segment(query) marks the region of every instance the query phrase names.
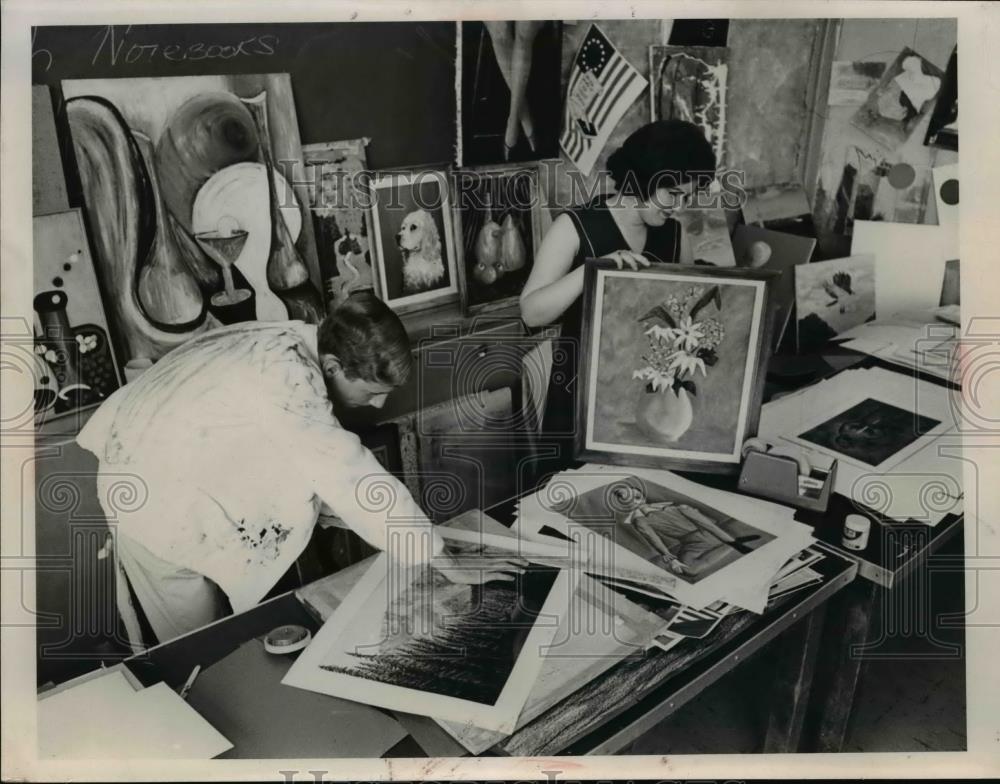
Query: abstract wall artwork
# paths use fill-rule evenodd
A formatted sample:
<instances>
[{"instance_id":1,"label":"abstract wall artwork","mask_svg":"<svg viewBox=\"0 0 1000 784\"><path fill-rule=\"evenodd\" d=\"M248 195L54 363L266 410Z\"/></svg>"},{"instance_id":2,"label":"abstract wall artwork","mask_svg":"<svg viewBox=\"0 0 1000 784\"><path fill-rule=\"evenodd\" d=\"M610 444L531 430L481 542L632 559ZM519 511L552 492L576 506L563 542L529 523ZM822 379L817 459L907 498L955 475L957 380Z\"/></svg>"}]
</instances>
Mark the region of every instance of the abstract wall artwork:
<instances>
[{"instance_id":1,"label":"abstract wall artwork","mask_svg":"<svg viewBox=\"0 0 1000 784\"><path fill-rule=\"evenodd\" d=\"M880 467L919 438L942 423L938 420L908 411L872 397L858 403L798 435L799 439L853 459L873 468Z\"/></svg>"},{"instance_id":2,"label":"abstract wall artwork","mask_svg":"<svg viewBox=\"0 0 1000 784\"><path fill-rule=\"evenodd\" d=\"M467 166L557 157L561 99L560 73L562 22L550 20L495 20L458 22L458 125L457 164Z\"/></svg>"},{"instance_id":3,"label":"abstract wall artwork","mask_svg":"<svg viewBox=\"0 0 1000 784\"><path fill-rule=\"evenodd\" d=\"M768 287L776 274L757 270L712 270L699 267L681 268L665 265L636 272L615 270L613 262L589 261L586 269L584 299L586 313L577 415L577 454L583 458L616 463L700 468L711 472L736 469L743 440L754 433L769 342Z\"/></svg>"},{"instance_id":4,"label":"abstract wall artwork","mask_svg":"<svg viewBox=\"0 0 1000 784\"><path fill-rule=\"evenodd\" d=\"M694 123L701 128L714 149L719 168L725 163L726 143L726 114L728 63L728 49L721 47L651 46L650 50L651 120L679 119Z\"/></svg>"},{"instance_id":5,"label":"abstract wall artwork","mask_svg":"<svg viewBox=\"0 0 1000 784\"><path fill-rule=\"evenodd\" d=\"M493 559L516 558L528 561L524 573L512 580L498 580L479 585L456 584L447 578L447 566L400 571L387 554L380 554L285 676L283 683L385 708L420 714L506 733L512 732L542 665L545 647L552 641L579 578L567 567L567 548L466 531L438 528L448 550L472 569Z\"/></svg>"},{"instance_id":6,"label":"abstract wall artwork","mask_svg":"<svg viewBox=\"0 0 1000 784\"><path fill-rule=\"evenodd\" d=\"M891 152L907 140L917 125L932 108L942 84L943 72L936 66L909 48L904 48L884 73L878 84L872 91L852 119L853 124Z\"/></svg>"},{"instance_id":7,"label":"abstract wall artwork","mask_svg":"<svg viewBox=\"0 0 1000 784\"><path fill-rule=\"evenodd\" d=\"M367 212L360 198L361 173L367 170L366 150L369 139L362 138L324 143L307 144L302 147L307 181L313 197L310 204L314 223L320 272L327 303L336 301L351 290L373 287L371 268L371 246Z\"/></svg>"},{"instance_id":8,"label":"abstract wall artwork","mask_svg":"<svg viewBox=\"0 0 1000 784\"><path fill-rule=\"evenodd\" d=\"M318 273L311 223L301 220L305 195L287 183L300 181L301 152L290 80L287 74L63 81L62 87L88 219L94 238L98 276L110 308L123 359L156 359L202 330L218 324L252 319L275 320L294 318L316 322L323 312L316 284Z\"/></svg>"},{"instance_id":9,"label":"abstract wall artwork","mask_svg":"<svg viewBox=\"0 0 1000 784\"><path fill-rule=\"evenodd\" d=\"M35 418L38 423L100 403L119 387L119 374L81 214L78 209L34 217L33 226L33 257L36 367Z\"/></svg>"},{"instance_id":10,"label":"abstract wall artwork","mask_svg":"<svg viewBox=\"0 0 1000 784\"><path fill-rule=\"evenodd\" d=\"M874 319L876 312L876 281L875 258L868 253L844 258L801 265L794 268L798 350L803 351L817 348L846 330Z\"/></svg>"},{"instance_id":11,"label":"abstract wall artwork","mask_svg":"<svg viewBox=\"0 0 1000 784\"><path fill-rule=\"evenodd\" d=\"M379 296L397 312L416 310L458 298L458 285L450 200L447 180L441 172L424 171L413 174L394 174L377 177L373 186L372 227L376 245L374 268Z\"/></svg>"},{"instance_id":12,"label":"abstract wall artwork","mask_svg":"<svg viewBox=\"0 0 1000 784\"><path fill-rule=\"evenodd\" d=\"M831 213L827 219L830 229L837 234L851 236L855 220L886 221L896 223L924 223L930 193L932 169L926 161L916 159L892 161L899 155L888 156L875 144L847 144L844 150L844 160L839 172L839 181L833 191L834 198L830 205Z\"/></svg>"},{"instance_id":13,"label":"abstract wall artwork","mask_svg":"<svg viewBox=\"0 0 1000 784\"><path fill-rule=\"evenodd\" d=\"M860 106L865 102L870 92L880 80L888 66L885 62L874 61L834 61L831 66L831 76L827 104L831 106Z\"/></svg>"},{"instance_id":14,"label":"abstract wall artwork","mask_svg":"<svg viewBox=\"0 0 1000 784\"><path fill-rule=\"evenodd\" d=\"M458 177L455 209L458 229L458 266L464 305L467 313L474 314L508 306L516 302L532 269L540 237L540 211L537 168L463 171Z\"/></svg>"}]
</instances>

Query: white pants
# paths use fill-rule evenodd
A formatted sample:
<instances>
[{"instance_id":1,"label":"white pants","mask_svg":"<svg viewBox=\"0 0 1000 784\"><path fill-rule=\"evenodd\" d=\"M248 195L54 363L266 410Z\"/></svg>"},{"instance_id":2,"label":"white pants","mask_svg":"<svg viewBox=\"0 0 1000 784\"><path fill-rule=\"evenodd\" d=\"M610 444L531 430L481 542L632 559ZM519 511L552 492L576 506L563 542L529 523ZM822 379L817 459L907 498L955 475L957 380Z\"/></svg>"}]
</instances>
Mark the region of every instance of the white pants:
<instances>
[{"instance_id":1,"label":"white pants","mask_svg":"<svg viewBox=\"0 0 1000 784\"><path fill-rule=\"evenodd\" d=\"M231 612L224 594L213 581L193 571L162 560L131 538L115 532L115 555L118 566L118 607L134 649L143 647L138 619L123 579L125 576L160 644L199 628L223 617Z\"/></svg>"}]
</instances>

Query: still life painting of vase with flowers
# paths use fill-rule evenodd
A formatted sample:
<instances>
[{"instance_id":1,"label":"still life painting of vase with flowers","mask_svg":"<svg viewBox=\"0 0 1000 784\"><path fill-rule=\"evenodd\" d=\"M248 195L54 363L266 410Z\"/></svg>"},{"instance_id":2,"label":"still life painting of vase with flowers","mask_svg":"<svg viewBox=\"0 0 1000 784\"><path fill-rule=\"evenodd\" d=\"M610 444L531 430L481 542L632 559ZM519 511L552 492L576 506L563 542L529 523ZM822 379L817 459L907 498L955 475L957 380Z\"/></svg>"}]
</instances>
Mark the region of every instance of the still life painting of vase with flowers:
<instances>
[{"instance_id":1,"label":"still life painting of vase with flowers","mask_svg":"<svg viewBox=\"0 0 1000 784\"><path fill-rule=\"evenodd\" d=\"M672 273L657 269L634 271L599 268L592 275L590 330L583 350L588 359L583 400L583 447L588 451L697 461L702 460L738 463L740 448L755 417L753 394L760 366L761 334L764 327L766 280L694 272L671 265Z\"/></svg>"}]
</instances>

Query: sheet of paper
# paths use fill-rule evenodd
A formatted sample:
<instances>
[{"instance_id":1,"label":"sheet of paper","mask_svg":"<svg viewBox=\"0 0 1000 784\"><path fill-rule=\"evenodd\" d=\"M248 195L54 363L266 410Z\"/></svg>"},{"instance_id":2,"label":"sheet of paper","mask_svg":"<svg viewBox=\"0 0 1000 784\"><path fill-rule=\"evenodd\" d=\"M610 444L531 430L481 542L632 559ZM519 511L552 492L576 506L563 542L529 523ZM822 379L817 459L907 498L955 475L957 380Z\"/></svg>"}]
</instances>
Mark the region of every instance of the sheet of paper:
<instances>
[{"instance_id":1,"label":"sheet of paper","mask_svg":"<svg viewBox=\"0 0 1000 784\"><path fill-rule=\"evenodd\" d=\"M957 232L959 217L959 177L958 164L952 164L933 168L932 173L939 226L947 226L953 231ZM959 257L956 252L955 258Z\"/></svg>"},{"instance_id":2,"label":"sheet of paper","mask_svg":"<svg viewBox=\"0 0 1000 784\"><path fill-rule=\"evenodd\" d=\"M942 386L879 368L845 371L830 379L765 405L762 409L759 431L760 435L789 441L812 456L837 457L838 471L835 488L838 493L893 519L920 521L934 526L948 514L960 513L963 490L963 462L956 454L962 439L957 430L957 414L949 398L952 393ZM859 461L850 443L838 449L835 437L827 446L802 436L807 432L835 432L837 419L866 401L872 401L909 412L904 418L911 426L914 414L938 422L921 437L909 432L906 426L894 426L881 435L894 443L876 445L883 453L892 452L876 467ZM866 428L860 428L858 436L870 431Z\"/></svg>"},{"instance_id":3,"label":"sheet of paper","mask_svg":"<svg viewBox=\"0 0 1000 784\"><path fill-rule=\"evenodd\" d=\"M813 542L812 529L793 520L791 508L708 487L683 479L672 472L589 464L576 472L560 474L536 494L522 499L517 526L524 536L533 537L545 526L565 534L575 530L581 542L593 538L579 528L583 523L573 522L560 512L560 503L591 503L596 493L616 482L646 481L656 486L648 489L658 498L665 493L682 505L705 504L717 519L726 518L757 529L768 537L766 543L692 579L668 572L650 560L618 543L618 533L627 538L619 511L613 513L617 536L604 547L594 540L588 547L590 572L608 577L619 584L639 590L643 583L696 609L721 600L758 613L765 608L771 578L789 558Z\"/></svg>"},{"instance_id":4,"label":"sheet of paper","mask_svg":"<svg viewBox=\"0 0 1000 784\"><path fill-rule=\"evenodd\" d=\"M293 658L268 654L259 640L251 640L200 674L188 696L189 703L234 743L232 756L260 758L378 758L406 736L406 732L395 720L381 711L362 704L282 685L281 681L292 664Z\"/></svg>"},{"instance_id":5,"label":"sheet of paper","mask_svg":"<svg viewBox=\"0 0 1000 784\"><path fill-rule=\"evenodd\" d=\"M544 662L543 651L551 644L579 580L579 569L540 567L538 559L553 559L567 567L565 542L556 547L532 542L511 542L511 538L440 527L439 531L453 557L457 554L474 569L480 555L515 554L536 564L519 580L510 584L497 581L475 588L450 581L437 570L415 569L400 575L381 553L282 679L282 683L380 707L456 722L466 721L484 729L508 733L512 732ZM522 620L517 629L491 619L512 617L514 612ZM456 668L451 660L456 649L465 650L463 664Z\"/></svg>"},{"instance_id":6,"label":"sheet of paper","mask_svg":"<svg viewBox=\"0 0 1000 784\"><path fill-rule=\"evenodd\" d=\"M882 318L902 311L938 307L946 260L958 258L957 233L953 225L934 226L858 220L854 222L851 250L852 255L870 253L876 258L876 318Z\"/></svg>"},{"instance_id":7,"label":"sheet of paper","mask_svg":"<svg viewBox=\"0 0 1000 784\"><path fill-rule=\"evenodd\" d=\"M137 692L119 672L83 683L39 702L39 757L45 759L210 759L233 747L231 743L164 683Z\"/></svg>"}]
</instances>

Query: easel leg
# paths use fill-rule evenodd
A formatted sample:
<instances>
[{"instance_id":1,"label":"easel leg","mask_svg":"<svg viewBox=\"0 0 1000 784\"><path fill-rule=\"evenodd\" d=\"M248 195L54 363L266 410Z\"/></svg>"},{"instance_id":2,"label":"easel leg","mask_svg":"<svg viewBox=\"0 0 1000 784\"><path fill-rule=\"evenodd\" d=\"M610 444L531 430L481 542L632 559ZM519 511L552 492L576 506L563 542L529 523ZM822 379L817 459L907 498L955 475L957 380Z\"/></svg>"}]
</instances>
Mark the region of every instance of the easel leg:
<instances>
[{"instance_id":1,"label":"easel leg","mask_svg":"<svg viewBox=\"0 0 1000 784\"><path fill-rule=\"evenodd\" d=\"M776 648L775 679L772 694L772 705L763 749L764 753L788 753L798 751L824 625L826 606L822 605L792 627L779 638Z\"/></svg>"}]
</instances>

